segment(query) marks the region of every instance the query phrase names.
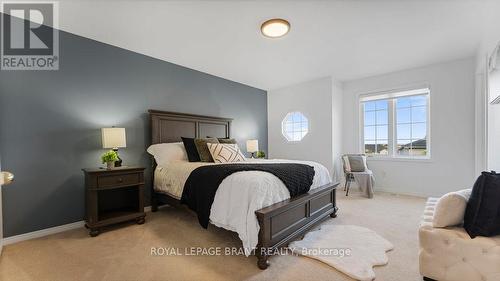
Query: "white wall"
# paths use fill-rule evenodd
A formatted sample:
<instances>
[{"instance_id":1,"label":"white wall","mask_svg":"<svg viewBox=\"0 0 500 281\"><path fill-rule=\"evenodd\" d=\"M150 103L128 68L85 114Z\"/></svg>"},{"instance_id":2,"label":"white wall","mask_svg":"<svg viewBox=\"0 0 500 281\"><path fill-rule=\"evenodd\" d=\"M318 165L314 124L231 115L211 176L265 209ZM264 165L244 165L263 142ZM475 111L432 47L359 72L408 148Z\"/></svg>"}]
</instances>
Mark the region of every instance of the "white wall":
<instances>
[{"instance_id":1,"label":"white wall","mask_svg":"<svg viewBox=\"0 0 500 281\"><path fill-rule=\"evenodd\" d=\"M485 138L483 145L487 148L483 150L485 157L486 163L483 168L485 170L491 170L500 171L500 104L490 104L490 102L500 94L500 68L499 57L497 57L497 63L496 70L489 72L488 61L495 51L500 39L500 33L496 32L489 32L483 41L478 51L477 70L478 76L487 78L480 80L481 85L476 94L476 111L482 110L484 116L477 116L484 120L485 131L479 136Z\"/></svg>"},{"instance_id":2,"label":"white wall","mask_svg":"<svg viewBox=\"0 0 500 281\"><path fill-rule=\"evenodd\" d=\"M332 79L332 111L333 109L332 118L333 120L332 125L333 127L332 132L333 136L332 137L333 155L334 170L332 175L335 180L340 181L343 177L343 171L342 167L341 156L343 153L343 147L342 143L343 139L343 84L335 79Z\"/></svg>"},{"instance_id":3,"label":"white wall","mask_svg":"<svg viewBox=\"0 0 500 281\"><path fill-rule=\"evenodd\" d=\"M377 189L398 193L425 196L437 196L453 190L471 187L476 177L475 168L475 74L476 60L472 58L408 70L352 81L344 82L343 113L343 150L348 153L352 153L361 151L359 143L359 95L369 93L423 85L429 85L431 89L430 105L431 125L431 160L427 161L379 160L369 160L368 165L374 171Z\"/></svg>"},{"instance_id":4,"label":"white wall","mask_svg":"<svg viewBox=\"0 0 500 281\"><path fill-rule=\"evenodd\" d=\"M491 169L490 166L491 157L489 152L490 148L490 144L493 139L490 132L491 124L490 118L496 118L495 114L491 114L489 111L489 85L488 61L498 43L500 35L492 30L484 32L484 37L477 51L476 58L476 82L475 105L475 123L476 127L475 148L475 169L476 173L486 170Z\"/></svg>"},{"instance_id":5,"label":"white wall","mask_svg":"<svg viewBox=\"0 0 500 281\"><path fill-rule=\"evenodd\" d=\"M281 158L303 160L310 160L318 162L327 167L333 177L334 168L333 159L334 154L332 142L334 125L333 118L333 101L332 88L335 86L339 90L339 84L333 81L331 77L327 77L279 89L268 91L268 145L270 158ZM300 111L309 119L309 131L302 141L298 142L288 142L282 135L281 124L286 114L295 111Z\"/></svg>"},{"instance_id":6,"label":"white wall","mask_svg":"<svg viewBox=\"0 0 500 281\"><path fill-rule=\"evenodd\" d=\"M500 104L488 104L488 128L487 135L488 139L487 160L488 160L487 169L490 170L500 171ZM490 101L499 95L500 95L500 69L493 72L488 76L489 88L489 99Z\"/></svg>"},{"instance_id":7,"label":"white wall","mask_svg":"<svg viewBox=\"0 0 500 281\"><path fill-rule=\"evenodd\" d=\"M490 118L494 118L493 123L500 124L500 115L490 113L491 106L488 105L488 83L489 79L487 69L487 60L492 55L495 48L500 43L500 18L497 13L485 13L481 15L485 24L482 29L481 34L481 41L478 47L476 55L476 96L475 100L476 122L476 173L485 170L492 169L498 165L494 163L490 163L493 158L489 150L492 142L499 142L500 140L491 135L490 129L494 128L491 124ZM500 1L482 1L484 11L498 11L500 5Z\"/></svg>"}]
</instances>

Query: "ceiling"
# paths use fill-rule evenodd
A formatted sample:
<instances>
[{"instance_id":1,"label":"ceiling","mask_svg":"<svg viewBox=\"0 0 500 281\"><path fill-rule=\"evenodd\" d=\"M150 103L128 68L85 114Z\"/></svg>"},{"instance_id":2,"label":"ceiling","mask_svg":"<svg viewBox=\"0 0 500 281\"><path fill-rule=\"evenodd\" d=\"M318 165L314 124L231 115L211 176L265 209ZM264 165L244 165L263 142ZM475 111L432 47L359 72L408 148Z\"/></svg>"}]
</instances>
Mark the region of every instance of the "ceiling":
<instances>
[{"instance_id":1,"label":"ceiling","mask_svg":"<svg viewBox=\"0 0 500 281\"><path fill-rule=\"evenodd\" d=\"M486 32L496 32L500 40L500 1L422 0L376 1L343 0L335 1L59 1L59 26L63 30L221 77L266 90L278 88L317 78L331 75L338 80L349 80L456 59L474 56L479 45ZM273 17L285 18L291 22L291 32L283 38L271 39L261 36L259 27L262 22Z\"/></svg>"}]
</instances>

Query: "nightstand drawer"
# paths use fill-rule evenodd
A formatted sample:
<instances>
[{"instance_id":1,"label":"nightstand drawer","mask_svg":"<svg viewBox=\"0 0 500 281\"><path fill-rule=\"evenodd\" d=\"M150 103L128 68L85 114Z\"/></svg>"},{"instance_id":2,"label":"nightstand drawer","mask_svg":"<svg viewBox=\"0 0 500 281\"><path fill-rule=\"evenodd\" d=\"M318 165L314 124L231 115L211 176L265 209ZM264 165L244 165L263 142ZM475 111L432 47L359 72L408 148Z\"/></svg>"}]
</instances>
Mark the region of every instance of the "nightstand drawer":
<instances>
[{"instance_id":1,"label":"nightstand drawer","mask_svg":"<svg viewBox=\"0 0 500 281\"><path fill-rule=\"evenodd\" d=\"M117 186L130 185L139 184L140 182L140 174L136 173L132 173L134 174L113 175L105 176L98 176L97 182L98 188L113 187Z\"/></svg>"}]
</instances>

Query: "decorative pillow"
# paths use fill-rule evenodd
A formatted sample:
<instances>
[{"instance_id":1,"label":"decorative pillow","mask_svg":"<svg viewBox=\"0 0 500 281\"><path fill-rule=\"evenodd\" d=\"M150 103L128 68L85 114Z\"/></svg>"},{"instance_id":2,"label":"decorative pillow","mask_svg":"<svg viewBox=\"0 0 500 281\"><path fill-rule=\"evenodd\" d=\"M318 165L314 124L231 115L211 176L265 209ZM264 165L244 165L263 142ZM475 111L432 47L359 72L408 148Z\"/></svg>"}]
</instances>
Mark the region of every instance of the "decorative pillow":
<instances>
[{"instance_id":1,"label":"decorative pillow","mask_svg":"<svg viewBox=\"0 0 500 281\"><path fill-rule=\"evenodd\" d=\"M231 139L227 138L218 138L219 143L226 144L237 144L236 140L232 138Z\"/></svg>"},{"instance_id":2,"label":"decorative pillow","mask_svg":"<svg viewBox=\"0 0 500 281\"><path fill-rule=\"evenodd\" d=\"M348 161L350 166L351 172L365 172L367 169L366 160L366 156L362 155L349 155L348 157Z\"/></svg>"},{"instance_id":3,"label":"decorative pillow","mask_svg":"<svg viewBox=\"0 0 500 281\"><path fill-rule=\"evenodd\" d=\"M238 162L245 161L245 157L241 152L237 144L224 144L208 143L207 146L213 158L215 163L223 163Z\"/></svg>"},{"instance_id":4,"label":"decorative pillow","mask_svg":"<svg viewBox=\"0 0 500 281\"><path fill-rule=\"evenodd\" d=\"M458 191L448 193L438 199L435 209L432 223L434 227L447 227L452 226L461 225L464 219L464 216L468 201L471 195L472 189L466 189Z\"/></svg>"},{"instance_id":5,"label":"decorative pillow","mask_svg":"<svg viewBox=\"0 0 500 281\"><path fill-rule=\"evenodd\" d=\"M188 138L182 137L182 139L185 149L187 153L187 156L189 160L189 162L199 162L201 161L195 143L194 138Z\"/></svg>"},{"instance_id":6,"label":"decorative pillow","mask_svg":"<svg viewBox=\"0 0 500 281\"><path fill-rule=\"evenodd\" d=\"M186 151L182 142L178 142L176 143L163 143L151 145L146 151L153 156L154 156L155 160L158 165L163 166L171 162L176 160L187 161L188 157Z\"/></svg>"},{"instance_id":7,"label":"decorative pillow","mask_svg":"<svg viewBox=\"0 0 500 281\"><path fill-rule=\"evenodd\" d=\"M194 140L200 159L203 162L214 162L214 159L213 159L207 146L208 143L219 143L218 139L216 138L199 138Z\"/></svg>"},{"instance_id":8,"label":"decorative pillow","mask_svg":"<svg viewBox=\"0 0 500 281\"><path fill-rule=\"evenodd\" d=\"M493 236L500 235L500 175L495 172L483 172L476 181L473 187L471 196L468 202L465 214L464 223L464 227L471 238L478 236L484 236L488 237Z\"/></svg>"}]
</instances>

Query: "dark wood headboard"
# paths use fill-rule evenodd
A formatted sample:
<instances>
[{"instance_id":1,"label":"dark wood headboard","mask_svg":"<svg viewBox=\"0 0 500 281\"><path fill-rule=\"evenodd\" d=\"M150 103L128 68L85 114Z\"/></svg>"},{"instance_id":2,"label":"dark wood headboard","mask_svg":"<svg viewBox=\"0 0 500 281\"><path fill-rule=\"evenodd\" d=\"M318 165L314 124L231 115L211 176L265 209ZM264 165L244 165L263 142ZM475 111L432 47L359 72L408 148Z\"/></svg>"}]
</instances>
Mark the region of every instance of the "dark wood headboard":
<instances>
[{"instance_id":1,"label":"dark wood headboard","mask_svg":"<svg viewBox=\"0 0 500 281\"><path fill-rule=\"evenodd\" d=\"M182 137L191 137L195 138L207 136L221 138L230 138L232 118L223 118L181 113L170 112L154 110L149 110L152 138L152 144L163 143L180 142Z\"/></svg>"}]
</instances>

